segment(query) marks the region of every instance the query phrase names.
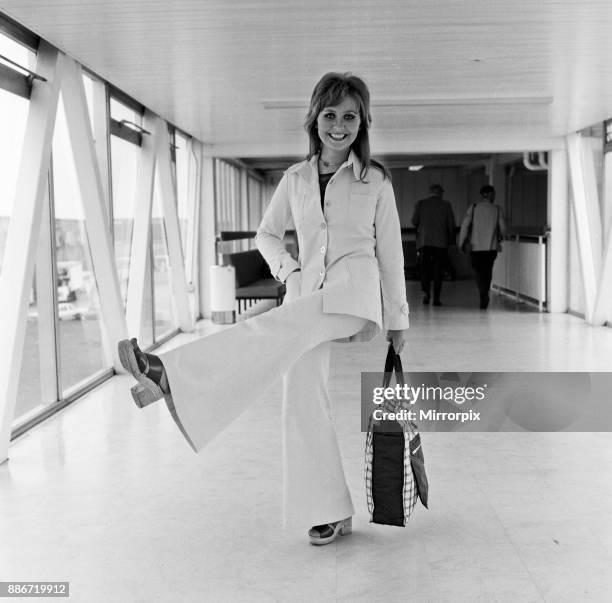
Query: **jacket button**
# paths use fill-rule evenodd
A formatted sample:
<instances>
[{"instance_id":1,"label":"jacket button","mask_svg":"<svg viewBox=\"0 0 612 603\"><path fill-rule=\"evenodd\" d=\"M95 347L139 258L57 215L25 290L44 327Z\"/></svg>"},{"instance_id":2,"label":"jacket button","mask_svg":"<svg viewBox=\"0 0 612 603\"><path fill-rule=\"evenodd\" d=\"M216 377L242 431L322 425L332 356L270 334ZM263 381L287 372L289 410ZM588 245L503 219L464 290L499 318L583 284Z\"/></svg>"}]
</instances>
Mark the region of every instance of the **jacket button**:
<instances>
[{"instance_id":1,"label":"jacket button","mask_svg":"<svg viewBox=\"0 0 612 603\"><path fill-rule=\"evenodd\" d=\"M401 313L406 315L407 313L408 315L408 306L407 304L403 304L401 307Z\"/></svg>"},{"instance_id":2,"label":"jacket button","mask_svg":"<svg viewBox=\"0 0 612 603\"><path fill-rule=\"evenodd\" d=\"M322 230L325 230L327 226L328 225L324 222L322 222L320 226L321 231Z\"/></svg>"},{"instance_id":3,"label":"jacket button","mask_svg":"<svg viewBox=\"0 0 612 603\"><path fill-rule=\"evenodd\" d=\"M324 276L325 272L324 274L324 271L320 271L319 274L320 276Z\"/></svg>"},{"instance_id":4,"label":"jacket button","mask_svg":"<svg viewBox=\"0 0 612 603\"><path fill-rule=\"evenodd\" d=\"M323 245L320 249L321 254L322 253L325 253L325 249L326 249Z\"/></svg>"}]
</instances>

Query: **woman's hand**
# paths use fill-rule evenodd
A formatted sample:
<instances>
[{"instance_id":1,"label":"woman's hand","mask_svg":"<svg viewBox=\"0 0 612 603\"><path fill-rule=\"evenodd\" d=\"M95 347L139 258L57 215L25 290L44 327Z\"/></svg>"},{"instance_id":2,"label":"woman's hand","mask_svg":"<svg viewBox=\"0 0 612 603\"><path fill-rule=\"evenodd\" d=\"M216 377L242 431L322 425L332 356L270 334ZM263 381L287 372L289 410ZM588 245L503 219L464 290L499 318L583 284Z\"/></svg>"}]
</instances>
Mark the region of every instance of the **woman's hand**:
<instances>
[{"instance_id":1,"label":"woman's hand","mask_svg":"<svg viewBox=\"0 0 612 603\"><path fill-rule=\"evenodd\" d=\"M285 282L286 289L285 302L287 303L299 297L300 293L301 275L301 271L298 269L291 273L287 278Z\"/></svg>"},{"instance_id":2,"label":"woman's hand","mask_svg":"<svg viewBox=\"0 0 612 603\"><path fill-rule=\"evenodd\" d=\"M403 330L388 330L386 338L388 342L392 342L396 354L400 354L404 347L407 337L408 330L407 329Z\"/></svg>"}]
</instances>

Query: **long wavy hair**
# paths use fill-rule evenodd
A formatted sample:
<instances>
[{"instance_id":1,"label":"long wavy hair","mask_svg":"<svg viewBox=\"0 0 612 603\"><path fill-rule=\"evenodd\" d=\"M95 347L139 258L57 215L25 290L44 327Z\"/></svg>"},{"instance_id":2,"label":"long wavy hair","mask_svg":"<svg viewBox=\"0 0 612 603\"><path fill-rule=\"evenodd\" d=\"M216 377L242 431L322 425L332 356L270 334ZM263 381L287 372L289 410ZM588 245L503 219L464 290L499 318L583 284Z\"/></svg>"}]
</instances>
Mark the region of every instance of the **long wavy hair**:
<instances>
[{"instance_id":1,"label":"long wavy hair","mask_svg":"<svg viewBox=\"0 0 612 603\"><path fill-rule=\"evenodd\" d=\"M385 166L371 158L369 139L369 128L371 124L370 103L370 96L368 88L363 80L349 72L343 73L329 72L322 77L314 88L304 126L309 136L309 152L307 158L309 160L321 151L322 143L317 131L317 119L320 112L326 107L332 107L341 103L348 95L357 103L360 117L360 127L356 138L351 147L361 162L360 180L363 181L370 167L373 166L381 170L385 178L390 179L390 174Z\"/></svg>"}]
</instances>

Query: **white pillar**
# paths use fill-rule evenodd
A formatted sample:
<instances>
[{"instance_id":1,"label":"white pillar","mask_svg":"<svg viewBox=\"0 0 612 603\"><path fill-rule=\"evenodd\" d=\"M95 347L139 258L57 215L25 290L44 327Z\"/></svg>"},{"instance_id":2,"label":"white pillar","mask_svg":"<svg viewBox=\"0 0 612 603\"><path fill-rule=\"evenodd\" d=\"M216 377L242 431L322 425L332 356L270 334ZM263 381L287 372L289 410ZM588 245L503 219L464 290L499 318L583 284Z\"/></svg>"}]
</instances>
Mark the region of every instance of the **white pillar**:
<instances>
[{"instance_id":1,"label":"white pillar","mask_svg":"<svg viewBox=\"0 0 612 603\"><path fill-rule=\"evenodd\" d=\"M190 138L188 142L189 180L188 192L189 206L191 210L187 232L187 240L186 245L187 255L185 259L190 271L188 275L189 289L190 310L194 321L200 316L199 289L199 238L200 216L200 194L201 180L202 146L196 139Z\"/></svg>"},{"instance_id":2,"label":"white pillar","mask_svg":"<svg viewBox=\"0 0 612 603\"><path fill-rule=\"evenodd\" d=\"M200 304L200 312L204 318L211 318L210 284L209 267L216 264L216 250L215 239L216 235L215 196L215 181L214 158L206 153L202 156L201 185L201 195L199 200L200 206L200 260L199 264Z\"/></svg>"},{"instance_id":3,"label":"white pillar","mask_svg":"<svg viewBox=\"0 0 612 603\"><path fill-rule=\"evenodd\" d=\"M551 234L548 240L548 290L547 295L549 312L567 312L569 305L568 297L569 263L569 210L567 156L565 149L556 149L549 152L548 189L548 227Z\"/></svg>"},{"instance_id":4,"label":"white pillar","mask_svg":"<svg viewBox=\"0 0 612 603\"><path fill-rule=\"evenodd\" d=\"M604 252L601 271L600 275L598 292L595 305L594 320L598 324L606 323L612 325L612 153L608 152L604 154L604 177L602 191L602 222L604 238Z\"/></svg>"},{"instance_id":5,"label":"white pillar","mask_svg":"<svg viewBox=\"0 0 612 603\"><path fill-rule=\"evenodd\" d=\"M578 133L567 135L567 146L571 176L573 208L576 224L579 254L583 283L583 289L585 304L585 320L592 324L601 266L601 224L600 211L597 194L595 171L591 149Z\"/></svg>"},{"instance_id":6,"label":"white pillar","mask_svg":"<svg viewBox=\"0 0 612 603\"><path fill-rule=\"evenodd\" d=\"M604 232L604 246L607 248L612 238L612 151L604 152L604 163L603 198L603 203L602 220ZM612 300L610 300L605 311L606 321L609 326L612 326Z\"/></svg>"}]
</instances>

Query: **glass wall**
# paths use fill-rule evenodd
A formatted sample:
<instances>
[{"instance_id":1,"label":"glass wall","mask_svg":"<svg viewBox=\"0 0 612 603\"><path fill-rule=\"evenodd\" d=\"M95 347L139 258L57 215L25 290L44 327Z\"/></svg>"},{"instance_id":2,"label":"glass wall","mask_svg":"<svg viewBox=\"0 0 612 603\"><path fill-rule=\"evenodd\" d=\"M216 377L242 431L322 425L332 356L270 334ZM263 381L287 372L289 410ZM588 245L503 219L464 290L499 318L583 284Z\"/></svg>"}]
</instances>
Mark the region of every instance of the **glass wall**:
<instances>
[{"instance_id":1,"label":"glass wall","mask_svg":"<svg viewBox=\"0 0 612 603\"><path fill-rule=\"evenodd\" d=\"M17 398L15 417L22 417L58 399L57 365L56 354L56 321L54 301L54 270L49 251L51 247L51 228L48 201L48 197L41 221L40 235L38 241L37 260L32 285L29 296L24 346Z\"/></svg>"},{"instance_id":2,"label":"glass wall","mask_svg":"<svg viewBox=\"0 0 612 603\"><path fill-rule=\"evenodd\" d=\"M223 159L215 159L215 190L216 228L217 232L230 231L228 232L246 230L243 226L248 220L248 215L243 215L248 209L247 203L242 204L241 168ZM254 240L242 239L223 242L220 249L221 253L231 253L248 249L254 246Z\"/></svg>"},{"instance_id":3,"label":"glass wall","mask_svg":"<svg viewBox=\"0 0 612 603\"><path fill-rule=\"evenodd\" d=\"M113 234L115 258L124 306L127 302L127 293L132 244L132 237L134 222L135 200L140 154L139 139L135 137L125 136L121 128L111 128L110 146L111 154ZM119 123L123 120L127 120L138 125L142 124L142 117L140 112L111 97L110 102L111 119ZM127 128L127 134L135 131Z\"/></svg>"},{"instance_id":4,"label":"glass wall","mask_svg":"<svg viewBox=\"0 0 612 603\"><path fill-rule=\"evenodd\" d=\"M16 182L25 130L29 100L0 87L0 162L0 272L2 268L7 233L14 199ZM33 52L4 35L0 33L0 54L6 56L16 62L29 68L33 67L35 56Z\"/></svg>"},{"instance_id":5,"label":"glass wall","mask_svg":"<svg viewBox=\"0 0 612 603\"><path fill-rule=\"evenodd\" d=\"M102 370L110 368L106 363L102 347L99 296L91 258L81 194L78 183L63 104L60 97L60 101L53 141L53 188L55 243L55 256L57 280L56 296L59 325L60 372L62 391L67 392L84 380Z\"/></svg>"},{"instance_id":6,"label":"glass wall","mask_svg":"<svg viewBox=\"0 0 612 603\"><path fill-rule=\"evenodd\" d=\"M145 349L153 344L155 340L153 327L154 321L154 308L152 275L153 257L152 246L148 247L147 260L145 276L145 288L140 331L141 335L139 342L142 348Z\"/></svg>"},{"instance_id":7,"label":"glass wall","mask_svg":"<svg viewBox=\"0 0 612 603\"><path fill-rule=\"evenodd\" d=\"M177 130L175 138L176 150L176 175L178 214L185 267L185 272L189 290L189 300L192 316L196 319L200 314L198 305L198 267L199 205L196 201L196 195L198 191L198 166L194 152L192 139Z\"/></svg>"},{"instance_id":8,"label":"glass wall","mask_svg":"<svg viewBox=\"0 0 612 603\"><path fill-rule=\"evenodd\" d=\"M241 214L240 175L240 171L238 167L222 159L216 159L215 164L215 190L217 217L217 231L234 231L241 230L242 218Z\"/></svg>"},{"instance_id":9,"label":"glass wall","mask_svg":"<svg viewBox=\"0 0 612 603\"><path fill-rule=\"evenodd\" d=\"M37 253L38 259L44 258L40 265L36 265L28 299L23 354L17 390L15 417L22 417L45 402L55 401L57 394L56 367L54 348L55 340L55 324L51 298L53 289L49 249L50 227L47 200L42 218ZM2 134L0 138L0 272L4 264L7 237L14 206L17 180L20 165L29 106L30 84L26 77L26 71L0 58L0 130ZM0 33L0 54L29 70L34 70L36 62L36 52L26 45Z\"/></svg>"},{"instance_id":10,"label":"glass wall","mask_svg":"<svg viewBox=\"0 0 612 603\"><path fill-rule=\"evenodd\" d=\"M176 328L175 316L172 304L170 273L170 265L166 234L166 224L160 194L159 187L156 182L153 199L151 227L152 262L153 270L153 297L154 319L154 340L157 341L166 336Z\"/></svg>"},{"instance_id":11,"label":"glass wall","mask_svg":"<svg viewBox=\"0 0 612 603\"><path fill-rule=\"evenodd\" d=\"M113 203L113 219L114 251L122 298L125 306L127 299L127 291L130 265L135 206L135 199L140 148L136 145L114 135L111 138L112 199Z\"/></svg>"},{"instance_id":12,"label":"glass wall","mask_svg":"<svg viewBox=\"0 0 612 603\"><path fill-rule=\"evenodd\" d=\"M17 401L15 413L15 417L21 417L41 404L41 368L39 348L40 325L38 312L39 306L37 296L36 286L34 284L30 293L30 300L27 318L24 347L25 352L23 356L17 396Z\"/></svg>"},{"instance_id":13,"label":"glass wall","mask_svg":"<svg viewBox=\"0 0 612 603\"><path fill-rule=\"evenodd\" d=\"M109 223L87 223L84 203L97 196L81 190L67 125L79 115L66 115L61 94L52 139L50 165L43 167L48 184L42 207L41 223L35 254L28 266L34 265L25 326L25 337L13 425L19 431L39 419L49 405L76 397L99 379L112 374L108 340L101 321L100 296L115 292L99 291L90 246L91 228L106 228L114 246L115 263L124 307L127 303L128 283L135 228L149 229L149 246L142 251L147 256L140 342L144 349L175 332L177 323L172 287L165 218L159 185L155 177L150 224L135 225L135 206L142 149L144 107L92 74L83 72L83 82L89 117L87 124L92 131L106 205L104 215L112 217ZM38 38L29 32L19 33L13 24L7 31L15 40L0 32L0 54L23 66L25 70L0 59L0 252L0 274L5 261L6 248L30 102L32 79L26 70L36 71ZM187 282L197 284L197 183L199 168L191 150L191 138L162 122L170 131L173 161L172 168ZM15 295L21 291L22 284L16 276Z\"/></svg>"},{"instance_id":14,"label":"glass wall","mask_svg":"<svg viewBox=\"0 0 612 603\"><path fill-rule=\"evenodd\" d=\"M263 185L261 181L249 175L248 180L248 198L249 220L249 230L256 230L258 227L262 216L263 194Z\"/></svg>"}]
</instances>

